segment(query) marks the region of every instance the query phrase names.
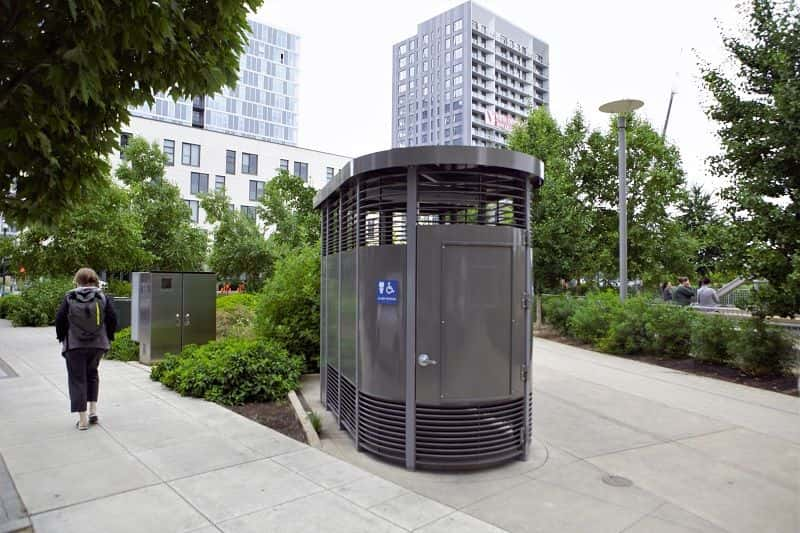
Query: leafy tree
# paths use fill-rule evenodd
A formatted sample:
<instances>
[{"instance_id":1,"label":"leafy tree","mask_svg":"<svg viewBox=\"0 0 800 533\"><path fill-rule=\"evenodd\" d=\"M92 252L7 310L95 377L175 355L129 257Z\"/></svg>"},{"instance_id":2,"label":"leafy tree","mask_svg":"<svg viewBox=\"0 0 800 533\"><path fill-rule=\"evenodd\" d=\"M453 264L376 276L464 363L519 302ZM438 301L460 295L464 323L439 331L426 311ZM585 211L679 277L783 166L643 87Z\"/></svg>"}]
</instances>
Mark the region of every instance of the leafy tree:
<instances>
[{"instance_id":1,"label":"leafy tree","mask_svg":"<svg viewBox=\"0 0 800 533\"><path fill-rule=\"evenodd\" d=\"M695 185L689 188L687 195L679 203L677 220L681 225L685 235L695 241L694 247L697 251L692 261L694 265L694 271L701 275L711 275L712 272L717 271L725 265L728 236L728 229L723 218L716 210L710 194L704 192L701 186Z\"/></svg>"},{"instance_id":2,"label":"leafy tree","mask_svg":"<svg viewBox=\"0 0 800 533\"><path fill-rule=\"evenodd\" d=\"M320 238L320 217L318 211L313 208L313 200L316 193L315 189L296 176L292 175L285 171L281 172L266 184L264 194L261 200L261 205L258 210L259 216L271 233L269 237L270 246L281 253L308 245L318 245Z\"/></svg>"},{"instance_id":3,"label":"leafy tree","mask_svg":"<svg viewBox=\"0 0 800 533\"><path fill-rule=\"evenodd\" d=\"M685 180L678 148L666 143L651 125L634 114L627 117L628 249L629 279L641 279L648 285L673 275L690 273L691 267L690 259L695 253L693 241L683 235L680 224L669 215L685 195ZM618 201L617 158L618 132L616 119L612 119L609 132L594 131L587 136L585 149L579 155L573 174L582 198L591 206L591 222L588 231L593 236L584 252L593 262L590 272L618 273Z\"/></svg>"},{"instance_id":4,"label":"leafy tree","mask_svg":"<svg viewBox=\"0 0 800 533\"><path fill-rule=\"evenodd\" d=\"M214 93L224 86L236 84L240 53L245 49L248 10L256 11L262 0L218 0L214 2L197 2L190 0L67 0L0 1L0 147L0 212L20 225L36 220L48 222L81 197L82 190L100 185L110 170L104 156L117 146L119 128L129 120L128 106L154 103L154 94L166 91L175 98Z\"/></svg>"},{"instance_id":5,"label":"leafy tree","mask_svg":"<svg viewBox=\"0 0 800 533\"><path fill-rule=\"evenodd\" d=\"M125 153L125 163L117 168L115 176L129 187L131 196L133 213L141 223L143 228L141 244L143 250L152 256L148 263L143 263L139 268L148 269L186 271L199 269L205 255L207 243L207 237L204 231L192 226L190 209L181 198L179 188L164 178L164 168L166 157L155 142L150 146L144 139L135 137L130 140Z\"/></svg>"},{"instance_id":6,"label":"leafy tree","mask_svg":"<svg viewBox=\"0 0 800 533\"><path fill-rule=\"evenodd\" d=\"M545 108L541 107L532 111L528 118L513 130L510 136L509 145L511 149L532 155L545 163L546 175L544 186L535 191L532 206L532 235L534 286L536 294L541 295L545 288L557 287L561 279L580 278L583 272L585 247L588 236L588 210L579 197L579 191L569 175L585 133L585 126L582 114L577 111L563 131ZM541 298L536 298L537 323L541 322Z\"/></svg>"},{"instance_id":7,"label":"leafy tree","mask_svg":"<svg viewBox=\"0 0 800 533\"><path fill-rule=\"evenodd\" d=\"M800 9L794 1L751 0L743 13L748 22L747 34L722 36L733 68L702 65L702 79L713 100L707 110L708 116L719 123L718 133L724 153L710 159L712 172L730 183L721 194L732 220L731 233L735 246L732 251L747 274L769 280L769 286L757 292L761 313L789 316L800 312L800 143Z\"/></svg>"},{"instance_id":8,"label":"leafy tree","mask_svg":"<svg viewBox=\"0 0 800 533\"><path fill-rule=\"evenodd\" d=\"M201 206L206 212L208 221L216 225L213 242L208 260L210 268L223 277L234 278L242 274L246 275L248 285L251 290L258 290L271 271L273 258L268 248L266 240L254 221L240 212L230 209L230 201L224 193L217 192L201 198Z\"/></svg>"},{"instance_id":9,"label":"leafy tree","mask_svg":"<svg viewBox=\"0 0 800 533\"><path fill-rule=\"evenodd\" d=\"M118 272L129 271L140 265L150 263L151 255L141 248L142 232L141 222L130 207L130 199L127 191L107 180L90 191L85 191L75 206L69 209L52 225L34 223L21 230L15 260L34 275L68 275L85 266L89 266L98 271Z\"/></svg>"}]
</instances>

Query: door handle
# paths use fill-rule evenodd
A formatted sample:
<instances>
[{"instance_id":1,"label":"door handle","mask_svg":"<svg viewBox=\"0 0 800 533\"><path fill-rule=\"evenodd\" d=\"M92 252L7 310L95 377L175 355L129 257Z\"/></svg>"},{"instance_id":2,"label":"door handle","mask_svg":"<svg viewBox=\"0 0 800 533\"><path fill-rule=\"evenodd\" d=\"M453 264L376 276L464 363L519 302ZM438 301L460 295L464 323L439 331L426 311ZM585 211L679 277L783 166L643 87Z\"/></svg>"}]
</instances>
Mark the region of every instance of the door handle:
<instances>
[{"instance_id":1,"label":"door handle","mask_svg":"<svg viewBox=\"0 0 800 533\"><path fill-rule=\"evenodd\" d=\"M431 359L429 355L424 353L418 355L417 361L420 366L425 367L438 364L438 361Z\"/></svg>"},{"instance_id":2,"label":"door handle","mask_svg":"<svg viewBox=\"0 0 800 533\"><path fill-rule=\"evenodd\" d=\"M179 313L175 315L176 323L176 327L180 328L181 324L181 317Z\"/></svg>"},{"instance_id":3,"label":"door handle","mask_svg":"<svg viewBox=\"0 0 800 533\"><path fill-rule=\"evenodd\" d=\"M184 320L184 326L189 326L191 325L190 314L188 313L186 313Z\"/></svg>"}]
</instances>

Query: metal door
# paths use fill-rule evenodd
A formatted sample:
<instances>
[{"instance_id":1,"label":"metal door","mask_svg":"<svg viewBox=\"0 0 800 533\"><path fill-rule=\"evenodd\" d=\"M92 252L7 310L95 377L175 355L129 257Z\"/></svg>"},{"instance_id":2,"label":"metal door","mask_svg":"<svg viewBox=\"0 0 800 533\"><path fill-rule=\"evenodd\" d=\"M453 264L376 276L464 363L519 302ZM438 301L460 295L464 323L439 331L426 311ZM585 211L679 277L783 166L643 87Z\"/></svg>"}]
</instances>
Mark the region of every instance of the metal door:
<instances>
[{"instance_id":1,"label":"metal door","mask_svg":"<svg viewBox=\"0 0 800 533\"><path fill-rule=\"evenodd\" d=\"M524 249L521 229L459 225L420 227L418 231L417 314L417 336L416 395L418 404L455 404L476 399L484 401L499 400L522 396L524 387L524 309L522 303L524 292Z\"/></svg>"},{"instance_id":2,"label":"metal door","mask_svg":"<svg viewBox=\"0 0 800 533\"><path fill-rule=\"evenodd\" d=\"M160 358L167 353L179 353L181 349L181 273L151 273L151 335L150 340L151 346L150 359Z\"/></svg>"},{"instance_id":3,"label":"metal door","mask_svg":"<svg viewBox=\"0 0 800 533\"><path fill-rule=\"evenodd\" d=\"M216 318L215 314L216 294L216 278L214 273L184 273L182 285L182 304L181 319L183 327L182 334L182 347L191 344L204 344L216 337Z\"/></svg>"}]
</instances>

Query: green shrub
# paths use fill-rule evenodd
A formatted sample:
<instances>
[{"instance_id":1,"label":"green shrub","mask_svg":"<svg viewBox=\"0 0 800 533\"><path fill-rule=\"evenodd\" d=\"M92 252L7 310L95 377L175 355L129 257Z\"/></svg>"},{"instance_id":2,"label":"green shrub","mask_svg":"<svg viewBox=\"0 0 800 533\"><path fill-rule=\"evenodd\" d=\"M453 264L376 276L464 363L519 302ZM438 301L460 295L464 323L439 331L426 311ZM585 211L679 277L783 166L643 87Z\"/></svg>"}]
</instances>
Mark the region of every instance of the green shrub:
<instances>
[{"instance_id":1,"label":"green shrub","mask_svg":"<svg viewBox=\"0 0 800 533\"><path fill-rule=\"evenodd\" d=\"M652 306L648 299L639 297L628 298L617 310L613 321L609 322L605 335L598 339L596 345L598 349L609 353L631 355L644 352L649 348L651 341L648 330L648 315ZM606 319L598 317L593 321L597 323L597 328L601 328ZM613 307L609 301L609 307ZM614 295L618 300L618 296Z\"/></svg>"},{"instance_id":2,"label":"green shrub","mask_svg":"<svg viewBox=\"0 0 800 533\"><path fill-rule=\"evenodd\" d=\"M697 360L720 364L732 364L732 356L728 349L730 343L736 334L736 320L713 314L697 314L693 321L691 334L692 354Z\"/></svg>"},{"instance_id":3,"label":"green shrub","mask_svg":"<svg viewBox=\"0 0 800 533\"><path fill-rule=\"evenodd\" d=\"M698 313L687 307L650 303L646 315L646 333L649 343L646 349L652 354L676 358L689 357L691 350L692 323L698 318Z\"/></svg>"},{"instance_id":4,"label":"green shrub","mask_svg":"<svg viewBox=\"0 0 800 533\"><path fill-rule=\"evenodd\" d=\"M606 335L612 323L617 320L621 310L618 294L610 292L595 292L586 297L583 303L577 306L568 321L568 328L577 339L587 343L595 344Z\"/></svg>"},{"instance_id":5,"label":"green shrub","mask_svg":"<svg viewBox=\"0 0 800 533\"><path fill-rule=\"evenodd\" d=\"M739 321L736 333L728 344L728 351L734 359L737 366L745 373L757 376L775 375L787 372L796 361L797 353L793 344L793 340L787 332L777 327L770 327L761 319L749 319Z\"/></svg>"},{"instance_id":6,"label":"green shrub","mask_svg":"<svg viewBox=\"0 0 800 533\"><path fill-rule=\"evenodd\" d=\"M123 280L111 279L108 283L108 285L105 292L114 296L127 298L131 296L132 288L131 283Z\"/></svg>"},{"instance_id":7,"label":"green shrub","mask_svg":"<svg viewBox=\"0 0 800 533\"><path fill-rule=\"evenodd\" d=\"M221 339L227 337L233 337L243 339L250 339L255 338L255 312L252 308L245 305L240 305L217 310L216 318L216 339Z\"/></svg>"},{"instance_id":8,"label":"green shrub","mask_svg":"<svg viewBox=\"0 0 800 533\"><path fill-rule=\"evenodd\" d=\"M11 295L6 295L0 298L0 319L4 319L8 318L10 314L12 309L20 302L21 298L19 294L9 294Z\"/></svg>"},{"instance_id":9,"label":"green shrub","mask_svg":"<svg viewBox=\"0 0 800 533\"><path fill-rule=\"evenodd\" d=\"M570 337L571 333L568 325L568 321L581 301L581 300L568 296L558 295L560 296L541 296L541 300L543 320L550 324L559 334Z\"/></svg>"},{"instance_id":10,"label":"green shrub","mask_svg":"<svg viewBox=\"0 0 800 533\"><path fill-rule=\"evenodd\" d=\"M71 278L48 278L32 282L20 292L20 300L15 303L10 310L8 316L14 326L35 326L33 327L52 325L55 320L55 314L66 293L74 287Z\"/></svg>"},{"instance_id":11,"label":"green shrub","mask_svg":"<svg viewBox=\"0 0 800 533\"><path fill-rule=\"evenodd\" d=\"M218 295L216 301L216 307L217 311L232 309L242 307L246 307L254 310L258 304L258 295L251 293L235 293L228 295Z\"/></svg>"},{"instance_id":12,"label":"green shrub","mask_svg":"<svg viewBox=\"0 0 800 533\"><path fill-rule=\"evenodd\" d=\"M199 346L189 345L178 355L169 355L152 369L151 379L159 381L183 395L197 397L227 405L236 405L248 402L262 402L282 399L292 390L298 387L303 365L302 359L292 356L279 344L270 340L245 340L229 338Z\"/></svg>"},{"instance_id":13,"label":"green shrub","mask_svg":"<svg viewBox=\"0 0 800 533\"><path fill-rule=\"evenodd\" d=\"M130 327L126 327L116 333L115 338L111 345L110 349L105 357L107 359L125 361L139 361L139 344L131 339L131 331Z\"/></svg>"},{"instance_id":14,"label":"green shrub","mask_svg":"<svg viewBox=\"0 0 800 533\"><path fill-rule=\"evenodd\" d=\"M276 262L273 277L265 284L256 314L257 332L261 337L278 341L292 354L303 358L307 371L313 372L319 369L319 354L320 308L319 304L320 278L320 268L319 251L316 246L309 246L291 252Z\"/></svg>"}]
</instances>

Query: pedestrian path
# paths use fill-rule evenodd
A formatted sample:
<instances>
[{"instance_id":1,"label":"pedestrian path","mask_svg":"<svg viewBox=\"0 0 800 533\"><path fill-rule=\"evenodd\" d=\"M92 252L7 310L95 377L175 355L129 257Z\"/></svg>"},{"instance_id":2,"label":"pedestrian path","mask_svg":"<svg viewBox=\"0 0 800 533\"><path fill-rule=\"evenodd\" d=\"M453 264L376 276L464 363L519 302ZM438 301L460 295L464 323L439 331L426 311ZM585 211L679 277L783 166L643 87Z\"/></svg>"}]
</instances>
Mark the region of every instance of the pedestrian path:
<instances>
[{"instance_id":1,"label":"pedestrian path","mask_svg":"<svg viewBox=\"0 0 800 533\"><path fill-rule=\"evenodd\" d=\"M75 418L68 413L66 374L52 328L11 328L8 322L0 319L0 358L19 376L0 378L0 452L37 533L134 532L346 532L499 532L503 530L282 435L213 403L182 397L151 381L145 366L109 361L102 362L99 407L100 424L80 433L74 428Z\"/></svg>"},{"instance_id":2,"label":"pedestrian path","mask_svg":"<svg viewBox=\"0 0 800 533\"><path fill-rule=\"evenodd\" d=\"M607 532L620 533L681 532L800 532L800 399L616 357L536 338L533 353L533 443L529 460L478 472L452 473L409 472L355 451L351 440L319 403L319 380L309 376L303 381L303 394L311 406L323 415L322 449L387 480L453 508L463 514L513 532Z\"/></svg>"}]
</instances>

